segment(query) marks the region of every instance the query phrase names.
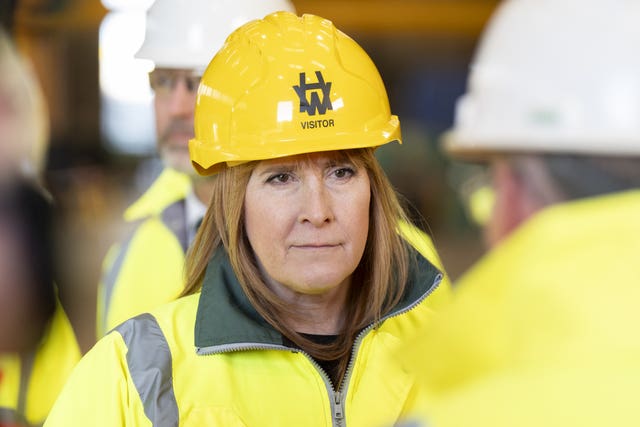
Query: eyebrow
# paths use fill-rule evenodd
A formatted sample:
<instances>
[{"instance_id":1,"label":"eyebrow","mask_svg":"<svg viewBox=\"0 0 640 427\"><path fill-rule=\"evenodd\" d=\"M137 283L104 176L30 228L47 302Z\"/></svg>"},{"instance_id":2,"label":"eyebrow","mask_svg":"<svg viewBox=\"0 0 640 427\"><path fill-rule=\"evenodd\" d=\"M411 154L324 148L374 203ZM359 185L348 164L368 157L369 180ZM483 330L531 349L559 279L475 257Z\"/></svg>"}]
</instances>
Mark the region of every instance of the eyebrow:
<instances>
[{"instance_id":1,"label":"eyebrow","mask_svg":"<svg viewBox=\"0 0 640 427\"><path fill-rule=\"evenodd\" d=\"M288 163L290 164L282 164L270 165L266 167L262 170L257 171L258 175L262 175L275 173L279 173L290 172L295 170L297 165Z\"/></svg>"},{"instance_id":2,"label":"eyebrow","mask_svg":"<svg viewBox=\"0 0 640 427\"><path fill-rule=\"evenodd\" d=\"M316 164L307 157L300 160L276 162L267 166L262 170L258 172L259 175L275 173L282 173L295 171L305 164ZM356 167L356 164L347 156L336 155L334 156L329 156L324 159L323 158L322 169L326 169L343 164L348 164Z\"/></svg>"}]
</instances>

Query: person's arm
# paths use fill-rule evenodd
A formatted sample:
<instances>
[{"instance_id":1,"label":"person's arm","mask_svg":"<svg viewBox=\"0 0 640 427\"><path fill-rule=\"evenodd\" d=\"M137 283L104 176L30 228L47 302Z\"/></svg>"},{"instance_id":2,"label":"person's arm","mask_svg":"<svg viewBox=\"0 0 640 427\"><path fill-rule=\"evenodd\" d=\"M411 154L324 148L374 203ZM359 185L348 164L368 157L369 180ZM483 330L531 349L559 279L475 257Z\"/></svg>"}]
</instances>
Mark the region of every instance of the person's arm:
<instances>
[{"instance_id":1,"label":"person's arm","mask_svg":"<svg viewBox=\"0 0 640 427\"><path fill-rule=\"evenodd\" d=\"M142 402L129 373L126 356L127 348L119 332L112 332L96 344L81 360L74 370L53 407L44 425L48 427L62 426L66 427L79 426L109 427L120 426L151 426L151 422L145 415Z\"/></svg>"}]
</instances>

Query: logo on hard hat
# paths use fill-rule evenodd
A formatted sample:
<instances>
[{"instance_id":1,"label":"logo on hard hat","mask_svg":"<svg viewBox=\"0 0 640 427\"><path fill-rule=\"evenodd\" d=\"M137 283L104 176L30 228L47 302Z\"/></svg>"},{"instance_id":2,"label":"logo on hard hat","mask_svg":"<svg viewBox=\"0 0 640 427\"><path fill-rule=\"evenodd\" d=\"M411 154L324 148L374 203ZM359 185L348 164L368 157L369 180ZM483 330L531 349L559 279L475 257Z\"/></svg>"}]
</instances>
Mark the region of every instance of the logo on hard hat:
<instances>
[{"instance_id":1,"label":"logo on hard hat","mask_svg":"<svg viewBox=\"0 0 640 427\"><path fill-rule=\"evenodd\" d=\"M320 71L314 71L318 82L306 84L306 72L299 73L299 85L292 86L298 96L300 101L299 112L305 112L310 116L314 116L317 112L321 115L325 115L327 110L333 110L330 97L331 82L326 82ZM307 98L307 92L310 92L310 98ZM322 96L322 100L320 99L320 95Z\"/></svg>"}]
</instances>

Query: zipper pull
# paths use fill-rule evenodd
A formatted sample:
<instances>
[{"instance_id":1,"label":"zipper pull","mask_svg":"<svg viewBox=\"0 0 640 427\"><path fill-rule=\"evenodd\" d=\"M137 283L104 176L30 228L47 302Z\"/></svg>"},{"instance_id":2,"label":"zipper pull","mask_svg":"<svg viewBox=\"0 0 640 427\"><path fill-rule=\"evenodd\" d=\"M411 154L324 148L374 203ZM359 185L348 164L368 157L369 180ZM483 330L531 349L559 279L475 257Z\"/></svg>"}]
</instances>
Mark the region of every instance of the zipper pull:
<instances>
[{"instance_id":1,"label":"zipper pull","mask_svg":"<svg viewBox=\"0 0 640 427\"><path fill-rule=\"evenodd\" d=\"M336 392L334 395L334 404L335 402L334 411L334 415L337 420L342 420L344 416L343 410L342 397L341 392Z\"/></svg>"}]
</instances>

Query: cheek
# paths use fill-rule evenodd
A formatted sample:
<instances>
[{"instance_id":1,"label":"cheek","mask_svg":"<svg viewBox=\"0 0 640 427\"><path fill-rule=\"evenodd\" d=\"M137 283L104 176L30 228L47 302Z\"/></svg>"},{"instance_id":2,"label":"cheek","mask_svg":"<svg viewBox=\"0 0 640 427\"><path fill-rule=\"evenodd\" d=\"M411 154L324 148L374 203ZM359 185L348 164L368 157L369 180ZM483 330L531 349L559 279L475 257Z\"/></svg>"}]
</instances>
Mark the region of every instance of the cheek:
<instances>
[{"instance_id":1,"label":"cheek","mask_svg":"<svg viewBox=\"0 0 640 427\"><path fill-rule=\"evenodd\" d=\"M167 117L165 105L164 103L156 98L154 98L154 116L157 128L162 129L167 122Z\"/></svg>"},{"instance_id":2,"label":"cheek","mask_svg":"<svg viewBox=\"0 0 640 427\"><path fill-rule=\"evenodd\" d=\"M283 221L281 214L282 207L268 198L260 197L248 191L245 198L244 215L244 223L248 239L257 257L262 260L271 255L283 231Z\"/></svg>"},{"instance_id":3,"label":"cheek","mask_svg":"<svg viewBox=\"0 0 640 427\"><path fill-rule=\"evenodd\" d=\"M368 237L370 217L370 205L371 201L370 188L367 181L367 185L359 192L360 196L351 200L345 205L350 207L347 213L347 219L349 222L350 233L354 240L354 244L358 249L363 251Z\"/></svg>"},{"instance_id":4,"label":"cheek","mask_svg":"<svg viewBox=\"0 0 640 427\"><path fill-rule=\"evenodd\" d=\"M370 197L366 197L366 200L364 200L359 211L359 214L361 219L359 222L360 226L359 228L363 245L365 244L368 236L369 231L370 213Z\"/></svg>"}]
</instances>

